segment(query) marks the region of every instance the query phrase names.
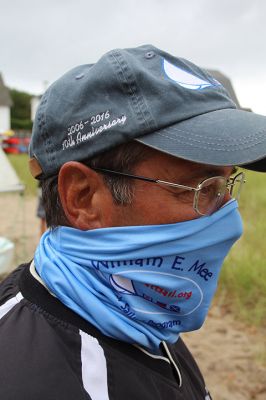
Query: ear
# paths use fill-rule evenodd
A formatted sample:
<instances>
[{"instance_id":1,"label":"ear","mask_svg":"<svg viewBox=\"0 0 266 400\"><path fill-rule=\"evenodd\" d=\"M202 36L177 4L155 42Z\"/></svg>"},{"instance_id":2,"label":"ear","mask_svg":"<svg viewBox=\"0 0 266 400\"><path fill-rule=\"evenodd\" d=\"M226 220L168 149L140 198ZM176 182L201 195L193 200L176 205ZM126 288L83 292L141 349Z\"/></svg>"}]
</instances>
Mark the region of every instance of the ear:
<instances>
[{"instance_id":1,"label":"ear","mask_svg":"<svg viewBox=\"0 0 266 400\"><path fill-rule=\"evenodd\" d=\"M83 164L75 161L71 161L64 164L60 170L58 180L58 189L61 202L66 216L72 227L82 230L96 229L106 226L105 216L106 214L106 209L112 201L111 195L105 185L101 176L91 169Z\"/></svg>"}]
</instances>

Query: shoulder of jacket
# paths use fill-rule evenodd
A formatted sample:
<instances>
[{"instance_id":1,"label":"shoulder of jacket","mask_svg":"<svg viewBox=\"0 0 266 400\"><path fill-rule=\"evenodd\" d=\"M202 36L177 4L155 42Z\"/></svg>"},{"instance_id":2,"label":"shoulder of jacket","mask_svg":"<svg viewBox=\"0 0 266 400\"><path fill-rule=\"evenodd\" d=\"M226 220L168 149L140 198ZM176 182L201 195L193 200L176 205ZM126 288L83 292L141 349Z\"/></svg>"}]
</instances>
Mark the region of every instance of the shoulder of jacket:
<instances>
[{"instance_id":1,"label":"shoulder of jacket","mask_svg":"<svg viewBox=\"0 0 266 400\"><path fill-rule=\"evenodd\" d=\"M7 302L10 299L17 295L19 292L18 282L23 271L23 270L29 266L29 263L25 264L22 264L9 274L0 284L0 306Z\"/></svg>"}]
</instances>

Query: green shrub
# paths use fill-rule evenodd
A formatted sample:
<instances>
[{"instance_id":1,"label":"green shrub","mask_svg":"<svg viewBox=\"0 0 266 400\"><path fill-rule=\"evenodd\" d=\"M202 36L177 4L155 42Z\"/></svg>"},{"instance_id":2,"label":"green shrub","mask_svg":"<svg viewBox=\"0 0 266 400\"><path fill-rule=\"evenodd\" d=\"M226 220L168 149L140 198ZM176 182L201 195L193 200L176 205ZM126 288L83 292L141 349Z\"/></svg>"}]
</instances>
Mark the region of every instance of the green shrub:
<instances>
[{"instance_id":1,"label":"green shrub","mask_svg":"<svg viewBox=\"0 0 266 400\"><path fill-rule=\"evenodd\" d=\"M14 130L20 129L25 130L31 130L32 128L33 122L29 119L23 119L11 118L11 129Z\"/></svg>"}]
</instances>

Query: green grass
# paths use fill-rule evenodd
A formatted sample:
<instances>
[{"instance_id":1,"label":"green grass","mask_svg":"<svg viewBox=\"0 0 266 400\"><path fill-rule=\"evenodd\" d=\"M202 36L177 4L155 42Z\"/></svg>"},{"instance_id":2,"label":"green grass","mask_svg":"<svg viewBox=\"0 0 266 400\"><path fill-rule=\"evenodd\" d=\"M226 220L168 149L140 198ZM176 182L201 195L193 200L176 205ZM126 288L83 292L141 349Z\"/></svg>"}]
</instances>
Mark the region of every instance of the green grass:
<instances>
[{"instance_id":1,"label":"green grass","mask_svg":"<svg viewBox=\"0 0 266 400\"><path fill-rule=\"evenodd\" d=\"M235 315L253 325L262 326L266 326L266 223L266 174L249 172L247 174L247 182L242 192L240 202L239 200L240 210L244 224L244 233L242 237L235 245L227 258L223 267L219 287L218 294L220 300L235 313Z\"/></svg>"},{"instance_id":2,"label":"green grass","mask_svg":"<svg viewBox=\"0 0 266 400\"><path fill-rule=\"evenodd\" d=\"M266 326L266 220L266 174L249 172L247 173L247 182L244 186L239 203L244 223L244 234L240 240L234 246L226 260L222 270L218 293L218 301L228 307L234 312L236 316L253 325L262 326ZM28 155L13 155L8 157L16 170L20 178L26 186L26 194L36 196L36 182L31 176L28 169Z\"/></svg>"},{"instance_id":3,"label":"green grass","mask_svg":"<svg viewBox=\"0 0 266 400\"><path fill-rule=\"evenodd\" d=\"M22 182L25 186L26 187L25 191L25 195L36 196L37 192L37 182L32 176L29 171L28 164L28 160L29 158L27 154L20 154L18 155L8 155L9 160L13 166L16 171L18 176Z\"/></svg>"}]
</instances>

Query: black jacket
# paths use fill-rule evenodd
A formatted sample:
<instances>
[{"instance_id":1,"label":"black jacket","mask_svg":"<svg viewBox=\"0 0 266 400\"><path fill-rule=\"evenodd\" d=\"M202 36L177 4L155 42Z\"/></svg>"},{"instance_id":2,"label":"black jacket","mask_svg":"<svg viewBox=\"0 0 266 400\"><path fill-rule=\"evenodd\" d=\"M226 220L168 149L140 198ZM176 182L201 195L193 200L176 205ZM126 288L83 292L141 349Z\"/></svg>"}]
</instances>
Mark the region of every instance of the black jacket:
<instances>
[{"instance_id":1,"label":"black jacket","mask_svg":"<svg viewBox=\"0 0 266 400\"><path fill-rule=\"evenodd\" d=\"M209 400L210 396L205 388L204 380L194 360L181 339L173 346L169 345L164 347L165 357L154 356L132 345L109 338L104 335L93 326L66 307L54 297L31 275L28 264L21 266L8 277L0 286L0 400L129 400L176 400L180 399L195 400Z\"/></svg>"}]
</instances>

